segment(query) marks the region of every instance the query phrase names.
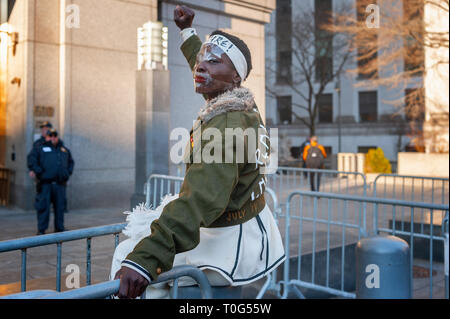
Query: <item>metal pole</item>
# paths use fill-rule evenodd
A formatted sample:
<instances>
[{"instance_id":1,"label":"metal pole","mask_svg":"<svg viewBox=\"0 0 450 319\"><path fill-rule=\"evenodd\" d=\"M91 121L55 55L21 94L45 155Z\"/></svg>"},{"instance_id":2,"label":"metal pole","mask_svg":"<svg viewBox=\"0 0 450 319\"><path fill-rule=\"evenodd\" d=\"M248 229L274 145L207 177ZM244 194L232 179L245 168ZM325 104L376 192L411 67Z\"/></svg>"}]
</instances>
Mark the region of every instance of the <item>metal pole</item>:
<instances>
[{"instance_id":1,"label":"metal pole","mask_svg":"<svg viewBox=\"0 0 450 319\"><path fill-rule=\"evenodd\" d=\"M26 290L26 274L27 256L27 249L22 249L22 255L21 274L21 292L25 292Z\"/></svg>"},{"instance_id":2,"label":"metal pole","mask_svg":"<svg viewBox=\"0 0 450 319\"><path fill-rule=\"evenodd\" d=\"M342 142L341 125L341 89L339 89L338 94L338 152L341 153L342 147L341 149Z\"/></svg>"},{"instance_id":3,"label":"metal pole","mask_svg":"<svg viewBox=\"0 0 450 319\"><path fill-rule=\"evenodd\" d=\"M338 153L341 153L341 109L341 85L340 76L339 74L337 80L335 84L335 89L338 94L338 115L337 119L338 131Z\"/></svg>"}]
</instances>

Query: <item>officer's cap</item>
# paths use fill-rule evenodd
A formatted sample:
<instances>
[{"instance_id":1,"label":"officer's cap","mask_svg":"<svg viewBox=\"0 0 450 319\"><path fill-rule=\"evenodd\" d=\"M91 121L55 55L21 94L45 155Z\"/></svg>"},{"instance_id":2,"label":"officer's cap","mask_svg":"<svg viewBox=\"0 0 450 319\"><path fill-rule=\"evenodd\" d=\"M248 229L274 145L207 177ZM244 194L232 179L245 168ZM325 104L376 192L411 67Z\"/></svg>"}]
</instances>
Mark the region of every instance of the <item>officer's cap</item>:
<instances>
[{"instance_id":1,"label":"officer's cap","mask_svg":"<svg viewBox=\"0 0 450 319\"><path fill-rule=\"evenodd\" d=\"M52 128L52 124L50 122L47 121L43 122L40 126L40 128L49 127L47 128Z\"/></svg>"}]
</instances>

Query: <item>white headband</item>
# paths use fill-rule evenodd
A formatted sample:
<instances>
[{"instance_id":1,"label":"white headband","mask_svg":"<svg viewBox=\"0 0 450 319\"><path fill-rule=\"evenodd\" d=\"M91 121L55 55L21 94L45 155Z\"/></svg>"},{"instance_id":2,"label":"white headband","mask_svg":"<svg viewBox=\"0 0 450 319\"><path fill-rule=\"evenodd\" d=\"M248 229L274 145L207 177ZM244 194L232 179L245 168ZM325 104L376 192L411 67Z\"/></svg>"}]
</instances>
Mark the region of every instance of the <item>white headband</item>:
<instances>
[{"instance_id":1,"label":"white headband","mask_svg":"<svg viewBox=\"0 0 450 319\"><path fill-rule=\"evenodd\" d=\"M208 38L207 43L215 44L225 52L228 56L232 62L241 78L242 81L244 81L247 75L247 62L243 54L236 45L235 45L228 39L222 35L216 34Z\"/></svg>"}]
</instances>

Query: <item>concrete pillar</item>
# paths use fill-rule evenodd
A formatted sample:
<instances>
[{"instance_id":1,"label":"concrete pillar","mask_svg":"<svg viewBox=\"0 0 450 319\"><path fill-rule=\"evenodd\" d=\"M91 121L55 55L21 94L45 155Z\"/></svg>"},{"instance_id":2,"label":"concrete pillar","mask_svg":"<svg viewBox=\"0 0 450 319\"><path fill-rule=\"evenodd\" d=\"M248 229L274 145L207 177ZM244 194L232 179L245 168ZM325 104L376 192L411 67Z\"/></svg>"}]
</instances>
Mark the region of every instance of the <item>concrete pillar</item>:
<instances>
[{"instance_id":1,"label":"concrete pillar","mask_svg":"<svg viewBox=\"0 0 450 319\"><path fill-rule=\"evenodd\" d=\"M135 187L135 192L131 199L131 208L135 207L137 204L145 202L145 197L143 192L144 186L148 178L152 174L169 174L169 140L170 118L170 75L168 70L163 70L155 69L153 70L147 70L137 71L136 76L136 146L135 150L136 158Z\"/></svg>"},{"instance_id":2,"label":"concrete pillar","mask_svg":"<svg viewBox=\"0 0 450 319\"><path fill-rule=\"evenodd\" d=\"M363 173L364 175L365 158L365 154L363 153L357 153L356 156L356 172Z\"/></svg>"}]
</instances>

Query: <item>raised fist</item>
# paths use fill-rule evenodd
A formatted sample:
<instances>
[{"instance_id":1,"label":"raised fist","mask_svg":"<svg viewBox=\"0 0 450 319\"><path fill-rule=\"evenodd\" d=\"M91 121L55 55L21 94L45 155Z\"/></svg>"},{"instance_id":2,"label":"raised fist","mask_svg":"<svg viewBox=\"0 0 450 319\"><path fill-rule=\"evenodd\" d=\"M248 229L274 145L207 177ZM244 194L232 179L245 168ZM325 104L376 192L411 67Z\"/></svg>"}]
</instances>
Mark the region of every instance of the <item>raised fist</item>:
<instances>
[{"instance_id":1,"label":"raised fist","mask_svg":"<svg viewBox=\"0 0 450 319\"><path fill-rule=\"evenodd\" d=\"M183 5L181 6L177 5L174 11L174 21L176 25L180 28L180 30L191 27L195 14L195 12L191 9Z\"/></svg>"}]
</instances>

